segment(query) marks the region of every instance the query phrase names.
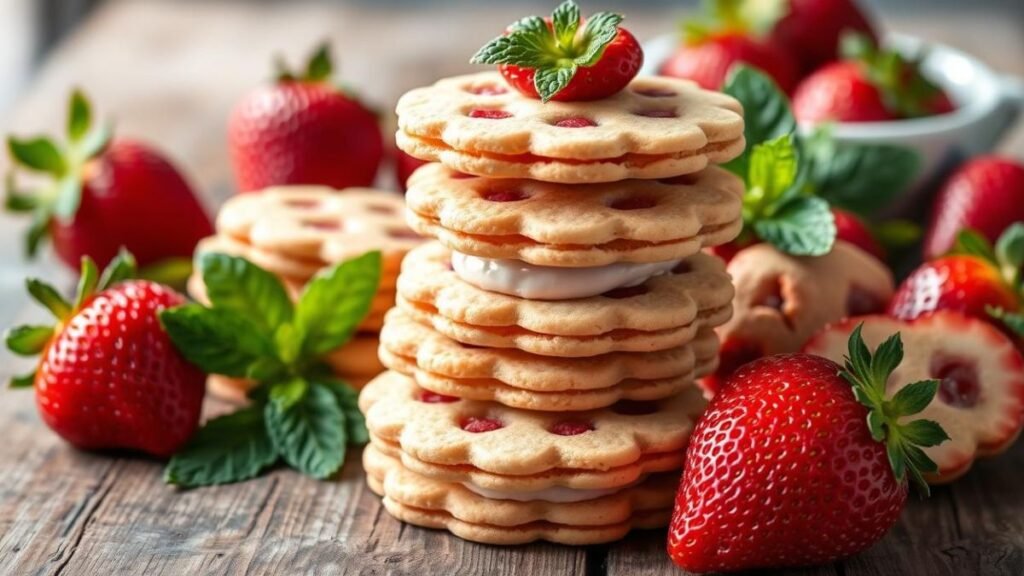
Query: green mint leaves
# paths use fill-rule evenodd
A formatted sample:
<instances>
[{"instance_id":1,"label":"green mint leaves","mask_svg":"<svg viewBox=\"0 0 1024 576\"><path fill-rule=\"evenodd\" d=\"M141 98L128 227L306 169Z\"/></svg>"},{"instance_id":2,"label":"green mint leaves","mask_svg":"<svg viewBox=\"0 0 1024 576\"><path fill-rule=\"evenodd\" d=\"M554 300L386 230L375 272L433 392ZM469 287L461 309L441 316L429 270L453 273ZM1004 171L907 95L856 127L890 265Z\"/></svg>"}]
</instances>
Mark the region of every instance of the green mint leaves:
<instances>
[{"instance_id":1,"label":"green mint leaves","mask_svg":"<svg viewBox=\"0 0 1024 576\"><path fill-rule=\"evenodd\" d=\"M81 169L86 162L100 154L106 147L112 137L112 128L106 123L94 128L91 104L81 91L75 90L71 94L68 106L67 131L68 144L61 146L48 137L37 137L22 139L12 136L7 138L7 147L13 166L49 177L49 181L37 190L29 191L20 189L13 171L6 176L5 206L8 211L19 213L32 213L33 219L26 235L26 256L34 257L42 241L48 234L51 220L55 217L67 220L73 218L81 203Z\"/></svg>"},{"instance_id":2,"label":"green mint leaves","mask_svg":"<svg viewBox=\"0 0 1024 576\"><path fill-rule=\"evenodd\" d=\"M475 64L511 65L535 69L534 86L543 103L548 101L568 86L580 67L591 67L599 61L605 49L617 37L619 25L623 19L622 15L606 12L596 13L587 20L584 29L579 31L581 16L579 6L572 0L566 0L553 11L550 25L540 16L526 17L510 26L507 33L494 39L481 48L470 60Z\"/></svg>"},{"instance_id":3,"label":"green mint leaves","mask_svg":"<svg viewBox=\"0 0 1024 576\"><path fill-rule=\"evenodd\" d=\"M203 254L198 260L211 306L189 304L161 312L160 319L174 344L189 361L209 373L257 380L257 387L249 394L253 405L233 414L210 421L166 467L165 481L187 487L235 482L251 478L280 460L314 478L328 478L343 465L347 443L363 444L369 439L356 403L357 394L346 384L330 376L320 359L324 354L347 342L369 310L380 280L381 253L373 252L324 270L310 281L294 305L278 278L242 258L219 254Z\"/></svg>"},{"instance_id":4,"label":"green mint leaves","mask_svg":"<svg viewBox=\"0 0 1024 576\"><path fill-rule=\"evenodd\" d=\"M938 380L926 380L913 383L902 388L890 399L886 399L886 388L889 377L903 360L903 346L899 332L886 339L872 354L863 339L861 323L853 330L848 342L848 349L841 374L851 385L858 401L869 409L867 423L873 439L885 443L890 465L897 480L902 481L909 475L911 481L924 497L930 493L924 474L937 472L938 467L921 449L936 446L949 439L945 431L934 421L919 419L907 422L906 418L919 413L927 407L937 392L939 384Z\"/></svg>"},{"instance_id":5,"label":"green mint leaves","mask_svg":"<svg viewBox=\"0 0 1024 576\"><path fill-rule=\"evenodd\" d=\"M87 256L82 259L80 278L73 303L64 298L56 288L46 282L32 278L26 279L26 288L32 298L52 313L56 321L63 323L71 319L94 294L105 290L118 283L136 277L136 263L132 254L122 249L101 274L93 260ZM6 346L15 354L23 356L35 356L42 353L54 335L56 325L28 325L11 328L7 331L4 338ZM13 388L29 387L33 385L35 372L25 375L12 377L9 385Z\"/></svg>"},{"instance_id":6,"label":"green mint leaves","mask_svg":"<svg viewBox=\"0 0 1024 576\"><path fill-rule=\"evenodd\" d=\"M800 256L814 256L828 253L834 244L836 232L830 204L861 214L868 214L884 206L912 180L918 168L918 157L912 150L892 146L837 144L826 127L804 136L799 132L786 97L769 76L749 66L739 65L732 69L722 90L740 101L745 111L745 135L747 150L724 167L745 180L748 188L744 198L745 234L752 234L787 253Z\"/></svg>"}]
</instances>

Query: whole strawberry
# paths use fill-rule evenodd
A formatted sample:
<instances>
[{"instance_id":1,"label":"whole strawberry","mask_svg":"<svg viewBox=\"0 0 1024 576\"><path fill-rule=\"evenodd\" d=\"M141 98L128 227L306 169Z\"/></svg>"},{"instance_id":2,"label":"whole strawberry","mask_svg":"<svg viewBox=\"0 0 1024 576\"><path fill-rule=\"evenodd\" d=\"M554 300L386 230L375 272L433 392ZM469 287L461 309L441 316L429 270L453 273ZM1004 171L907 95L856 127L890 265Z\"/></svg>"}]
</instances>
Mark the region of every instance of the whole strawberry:
<instances>
[{"instance_id":1,"label":"whole strawberry","mask_svg":"<svg viewBox=\"0 0 1024 576\"><path fill-rule=\"evenodd\" d=\"M691 438L669 534L668 552L677 565L696 573L821 564L852 555L871 546L895 524L906 502L908 477L925 493L929 491L922 475L937 468L921 449L947 440L946 432L932 421L906 419L924 409L936 394L938 381L926 380L908 386L886 400L886 380L903 358L902 346L898 333L882 344L872 356L857 329L851 334L845 368L823 358L804 354L773 356L756 361L739 370L714 397Z\"/></svg>"},{"instance_id":2,"label":"whole strawberry","mask_svg":"<svg viewBox=\"0 0 1024 576\"><path fill-rule=\"evenodd\" d=\"M403 192L407 189L407 182L410 177L419 167L423 166L426 162L413 157L401 150L395 150L394 156L395 162L395 173L398 185Z\"/></svg>"},{"instance_id":3,"label":"whole strawberry","mask_svg":"<svg viewBox=\"0 0 1024 576\"><path fill-rule=\"evenodd\" d=\"M188 441L198 426L206 376L178 353L159 322L158 312L185 303L184 297L168 287L148 281L130 280L136 264L129 254L119 255L100 277L94 262L84 258L78 293L73 304L63 299L54 288L37 280L28 280L28 291L57 317L57 326L22 326L9 331L5 340L10 350L22 355L42 355L35 373L12 380L12 386L35 386L38 410L48 426L69 443L84 449L131 449L162 457L170 456Z\"/></svg>"},{"instance_id":4,"label":"whole strawberry","mask_svg":"<svg viewBox=\"0 0 1024 576\"><path fill-rule=\"evenodd\" d=\"M832 211L837 231L836 238L852 244L870 254L879 260L884 262L886 257L885 251L867 224L858 216L851 212L833 207Z\"/></svg>"},{"instance_id":5,"label":"whole strawberry","mask_svg":"<svg viewBox=\"0 0 1024 576\"><path fill-rule=\"evenodd\" d=\"M1008 226L1016 222L1024 222L1024 165L1011 159L992 156L974 158L963 165L948 178L934 201L932 214L924 239L925 258L932 259L944 254L952 248L958 233L965 228L971 228L994 243Z\"/></svg>"},{"instance_id":6,"label":"whole strawberry","mask_svg":"<svg viewBox=\"0 0 1024 576\"><path fill-rule=\"evenodd\" d=\"M877 35L871 22L858 6L855 0L788 0L782 17L775 24L772 30L772 37L800 61L803 70L810 71L836 59L838 55L841 36L844 32L851 31L860 33L877 42Z\"/></svg>"},{"instance_id":7,"label":"whole strawberry","mask_svg":"<svg viewBox=\"0 0 1024 576\"><path fill-rule=\"evenodd\" d=\"M721 90L731 69L737 64L744 63L760 70L772 78L785 93L791 93L799 79L799 67L794 55L790 53L767 32L773 21L770 16L750 2L731 0L717 0L707 3L707 11L699 18L683 22L683 43L662 66L659 73L663 75L693 80L706 89Z\"/></svg>"},{"instance_id":8,"label":"whole strawberry","mask_svg":"<svg viewBox=\"0 0 1024 576\"><path fill-rule=\"evenodd\" d=\"M369 186L373 183L384 154L383 140L376 115L351 95L331 83L332 67L328 46L322 45L313 56L302 75L293 74L280 65L276 83L258 88L243 98L235 107L229 121L229 146L236 180L240 191L257 190L276 185L301 184L320 184L338 189Z\"/></svg>"},{"instance_id":9,"label":"whole strawberry","mask_svg":"<svg viewBox=\"0 0 1024 576\"><path fill-rule=\"evenodd\" d=\"M604 12L594 14L583 23L578 5L572 0L566 0L554 10L550 19L533 16L524 18L510 26L507 31L484 46L472 57L471 64L495 64L508 83L522 94L545 101L584 101L601 99L619 92L637 75L643 63L643 52L638 42L629 31L619 25L624 18L619 14Z\"/></svg>"},{"instance_id":10,"label":"whole strawberry","mask_svg":"<svg viewBox=\"0 0 1024 576\"><path fill-rule=\"evenodd\" d=\"M919 60L907 58L893 51L878 49L872 40L862 36L850 35L843 38L843 50L844 60L826 65L803 80L794 92L792 105L795 118L802 123L818 123L830 121L851 122L872 122L929 116L947 113L955 110L952 102L942 89L921 74Z\"/></svg>"},{"instance_id":11,"label":"whole strawberry","mask_svg":"<svg viewBox=\"0 0 1024 576\"><path fill-rule=\"evenodd\" d=\"M93 127L91 107L83 93L76 91L71 94L68 118L68 143L62 147L48 138L8 139L8 149L16 166L49 176L54 181L33 192L19 190L12 174L8 180L7 207L11 211L33 213L33 223L28 232L26 246L29 256L36 255L41 239L51 236L57 256L69 267L76 270L83 257L89 256L102 267L108 265L122 247L132 252L142 267L174 260L189 261L197 241L213 233L211 221L190 187L175 167L149 145L128 139L111 139L110 126Z\"/></svg>"},{"instance_id":12,"label":"whole strawberry","mask_svg":"<svg viewBox=\"0 0 1024 576\"><path fill-rule=\"evenodd\" d=\"M970 230L961 231L952 254L922 263L899 287L888 309L889 316L905 320L911 320L941 310L953 310L976 318L995 323L1008 332L1024 338L1024 317L1021 313L1024 301L1024 224L1019 222L1008 228L993 248L986 238Z\"/></svg>"}]
</instances>

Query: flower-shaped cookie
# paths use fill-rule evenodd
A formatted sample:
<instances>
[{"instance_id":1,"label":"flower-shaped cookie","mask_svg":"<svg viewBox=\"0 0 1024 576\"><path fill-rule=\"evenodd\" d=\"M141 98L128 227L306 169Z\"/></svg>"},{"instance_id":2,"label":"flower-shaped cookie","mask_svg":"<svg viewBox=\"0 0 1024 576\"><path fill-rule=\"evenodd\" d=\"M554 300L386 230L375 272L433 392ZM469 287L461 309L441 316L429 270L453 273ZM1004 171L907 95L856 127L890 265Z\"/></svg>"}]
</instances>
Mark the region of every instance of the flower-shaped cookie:
<instances>
[{"instance_id":1,"label":"flower-shaped cookie","mask_svg":"<svg viewBox=\"0 0 1024 576\"><path fill-rule=\"evenodd\" d=\"M951 438L937 446L923 449L939 466L938 474L925 478L931 483L946 483L966 473L976 458L997 454L1009 447L1018 436L1024 423L1024 359L1009 338L987 323L952 312L939 312L911 321L903 321L881 316L852 318L825 329L807 344L804 351L841 362L847 348L848 337L857 325L863 323L862 335L871 349L896 332L900 332L904 347L904 360L891 376L887 392L890 397L907 384L927 379L940 379L939 392L929 405L914 418L937 421Z\"/></svg>"},{"instance_id":2,"label":"flower-shaped cookie","mask_svg":"<svg viewBox=\"0 0 1024 576\"><path fill-rule=\"evenodd\" d=\"M726 95L700 89L694 83L678 79L647 77L636 79L625 89L606 99L588 102L540 102L509 89L496 71L450 78L405 94L397 105L399 128L396 138L398 147L416 158L443 163L454 170L496 178L522 178L565 183L610 182L631 178L662 178L697 172L711 163L723 163L739 155L744 147L742 109L736 100Z\"/></svg>"},{"instance_id":3,"label":"flower-shaped cookie","mask_svg":"<svg viewBox=\"0 0 1024 576\"><path fill-rule=\"evenodd\" d=\"M410 226L420 234L437 237L449 249L486 258L515 259L538 265L568 267L600 266L617 262L654 262L679 259L696 253L700 248L722 244L736 238L742 225L741 212L742 181L727 171L713 166L699 173L667 180L633 180L614 183L570 186L518 179L497 180L456 173L436 163L420 168L410 180L407 196Z\"/></svg>"}]
</instances>

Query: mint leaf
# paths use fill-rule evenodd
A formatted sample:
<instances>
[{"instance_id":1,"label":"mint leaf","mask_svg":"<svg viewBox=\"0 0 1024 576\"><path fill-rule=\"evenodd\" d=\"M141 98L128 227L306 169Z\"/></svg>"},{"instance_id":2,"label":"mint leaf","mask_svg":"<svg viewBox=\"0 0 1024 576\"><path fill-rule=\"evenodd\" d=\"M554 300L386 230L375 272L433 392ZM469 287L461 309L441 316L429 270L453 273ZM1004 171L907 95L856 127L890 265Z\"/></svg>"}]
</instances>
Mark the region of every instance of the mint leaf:
<instances>
[{"instance_id":1,"label":"mint leaf","mask_svg":"<svg viewBox=\"0 0 1024 576\"><path fill-rule=\"evenodd\" d=\"M77 143L86 135L91 125L92 120L91 115L91 108L88 101L84 95L80 90L76 89L72 93L69 104L68 121L67 127L69 138L72 143Z\"/></svg>"},{"instance_id":2,"label":"mint leaf","mask_svg":"<svg viewBox=\"0 0 1024 576\"><path fill-rule=\"evenodd\" d=\"M521 19L512 26L510 32L494 39L483 47L471 58L470 62L476 64L511 64L529 68L538 68L553 61L550 54L554 41L544 19L534 16Z\"/></svg>"},{"instance_id":3,"label":"mint leaf","mask_svg":"<svg viewBox=\"0 0 1024 576\"><path fill-rule=\"evenodd\" d=\"M755 210L770 210L792 187L796 179L798 168L796 150L791 136L785 135L772 140L756 145L750 154L747 178L747 190L743 203L753 206Z\"/></svg>"},{"instance_id":4,"label":"mint leaf","mask_svg":"<svg viewBox=\"0 0 1024 576\"><path fill-rule=\"evenodd\" d=\"M322 384L310 383L308 391L299 402L284 410L276 401L266 404L265 415L268 433L278 452L292 467L314 478L325 479L337 472L344 460L347 437L345 427L344 414L334 394Z\"/></svg>"},{"instance_id":5,"label":"mint leaf","mask_svg":"<svg viewBox=\"0 0 1024 576\"><path fill-rule=\"evenodd\" d=\"M567 0L558 6L552 13L552 23L556 37L559 43L563 45L571 45L575 39L581 17L580 10L577 4L571 0Z\"/></svg>"},{"instance_id":6,"label":"mint leaf","mask_svg":"<svg viewBox=\"0 0 1024 576\"><path fill-rule=\"evenodd\" d=\"M277 461L278 455L267 433L262 411L259 407L253 406L211 420L199 429L182 451L172 457L165 470L164 479L167 483L187 487L204 486L237 482L255 477L264 469Z\"/></svg>"},{"instance_id":7,"label":"mint leaf","mask_svg":"<svg viewBox=\"0 0 1024 576\"><path fill-rule=\"evenodd\" d=\"M37 279L30 278L26 280L26 286L29 293L34 299L45 307L59 320L64 320L71 316L72 310L71 304L52 286Z\"/></svg>"},{"instance_id":8,"label":"mint leaf","mask_svg":"<svg viewBox=\"0 0 1024 576\"><path fill-rule=\"evenodd\" d=\"M58 178L63 176L68 168L63 156L54 143L49 138L36 138L24 140L10 137L7 142L9 153L16 162L26 168L50 174Z\"/></svg>"},{"instance_id":9,"label":"mint leaf","mask_svg":"<svg viewBox=\"0 0 1024 576\"><path fill-rule=\"evenodd\" d=\"M805 191L823 198L833 205L861 214L869 214L885 207L912 183L918 173L920 165L920 156L912 149L892 145L839 143L832 138L828 128L819 128L813 135L799 140L799 149L802 161L800 178L801 188Z\"/></svg>"},{"instance_id":10,"label":"mint leaf","mask_svg":"<svg viewBox=\"0 0 1024 576\"><path fill-rule=\"evenodd\" d=\"M123 248L121 248L117 255L107 266L100 277L98 286L98 290L102 291L113 286L118 283L135 277L137 264L134 257L130 252Z\"/></svg>"},{"instance_id":11,"label":"mint leaf","mask_svg":"<svg viewBox=\"0 0 1024 576\"><path fill-rule=\"evenodd\" d=\"M552 96L565 88L571 81L577 71L577 66L574 64L567 67L554 67L540 68L536 70L534 78L534 86L543 101L548 101Z\"/></svg>"},{"instance_id":12,"label":"mint leaf","mask_svg":"<svg viewBox=\"0 0 1024 576\"><path fill-rule=\"evenodd\" d=\"M5 341L8 348L14 353L23 356L34 356L41 353L53 335L54 326L26 325L12 328L7 333L5 337Z\"/></svg>"},{"instance_id":13,"label":"mint leaf","mask_svg":"<svg viewBox=\"0 0 1024 576\"><path fill-rule=\"evenodd\" d=\"M290 409L303 399L308 391L309 387L308 383L302 378L294 378L284 382L274 384L270 389L270 394L269 399L276 404L279 410L285 411Z\"/></svg>"},{"instance_id":14,"label":"mint leaf","mask_svg":"<svg viewBox=\"0 0 1024 576\"><path fill-rule=\"evenodd\" d=\"M274 349L271 343L247 317L231 310L204 307L197 304L187 304L175 308L164 310L160 313L160 320L173 343L186 359L207 373L219 374L235 377L246 377L251 366L269 357L274 357Z\"/></svg>"},{"instance_id":15,"label":"mint leaf","mask_svg":"<svg viewBox=\"0 0 1024 576\"><path fill-rule=\"evenodd\" d=\"M347 436L349 444L364 445L369 441L369 434L365 423L365 419L358 406L358 393L348 384L342 381L333 379L324 379L317 381L332 391L336 396L338 403L345 415Z\"/></svg>"},{"instance_id":16,"label":"mint leaf","mask_svg":"<svg viewBox=\"0 0 1024 576\"><path fill-rule=\"evenodd\" d=\"M723 87L723 92L735 98L743 105L745 120L744 133L747 145L746 151L738 157L724 166L742 179L747 177L750 153L754 146L795 132L796 122L790 110L787 98L770 77L754 68L744 65L737 65L732 68Z\"/></svg>"},{"instance_id":17,"label":"mint leaf","mask_svg":"<svg viewBox=\"0 0 1024 576\"><path fill-rule=\"evenodd\" d=\"M604 12L600 12L590 17L587 21L584 30L582 43L586 49L574 59L579 66L589 67L595 65L600 59L606 48L616 37L618 33L618 27L624 18L619 14Z\"/></svg>"},{"instance_id":18,"label":"mint leaf","mask_svg":"<svg viewBox=\"0 0 1024 576\"><path fill-rule=\"evenodd\" d=\"M302 342L302 350L307 358L317 358L346 342L369 311L380 281L381 267L381 254L375 251L347 261L319 273L306 286L295 309L294 323Z\"/></svg>"},{"instance_id":19,"label":"mint leaf","mask_svg":"<svg viewBox=\"0 0 1024 576\"><path fill-rule=\"evenodd\" d=\"M249 317L259 328L263 334L270 336L283 324L291 321L293 313L293 304L280 280L273 275L243 258L217 253L204 253L198 258L208 299L214 307L231 310Z\"/></svg>"},{"instance_id":20,"label":"mint leaf","mask_svg":"<svg viewBox=\"0 0 1024 576\"><path fill-rule=\"evenodd\" d=\"M783 252L798 256L820 256L830 252L834 244L836 233L834 218L827 203L819 198L804 197L794 199L786 203L772 215L754 222L754 229L758 237L771 244Z\"/></svg>"}]
</instances>

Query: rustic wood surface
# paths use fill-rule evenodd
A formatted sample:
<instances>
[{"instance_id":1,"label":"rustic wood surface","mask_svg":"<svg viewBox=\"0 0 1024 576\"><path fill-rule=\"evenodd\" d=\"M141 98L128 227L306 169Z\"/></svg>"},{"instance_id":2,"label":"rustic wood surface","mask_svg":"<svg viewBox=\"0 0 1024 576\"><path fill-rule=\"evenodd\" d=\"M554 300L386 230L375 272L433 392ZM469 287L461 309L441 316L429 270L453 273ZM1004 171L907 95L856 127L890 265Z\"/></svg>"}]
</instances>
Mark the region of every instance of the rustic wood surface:
<instances>
[{"instance_id":1,"label":"rustic wood surface","mask_svg":"<svg viewBox=\"0 0 1024 576\"><path fill-rule=\"evenodd\" d=\"M443 533L401 525L383 512L376 497L366 489L355 453L336 482L317 482L283 469L245 484L183 492L162 484L160 463L134 457L81 453L62 444L39 422L30 393L1 390L0 399L0 574L412 574L645 575L678 574L663 552L664 532L640 532L613 546L571 548L544 544L501 549L467 543ZM233 191L224 147L227 111L239 95L268 76L267 61L279 51L297 60L318 39L331 37L342 65L342 77L385 111L404 90L468 68L466 58L490 33L522 13L522 6L466 5L439 13L421 7L379 8L286 3L134 2L109 2L51 56L13 114L0 120L3 131L56 130L63 122L64 99L70 86L85 86L104 112L116 118L120 132L157 142L187 171L212 210ZM1024 493L1019 478L1024 466L1024 445L996 460L982 462L955 486L937 489L929 501L911 501L901 523L875 548L845 563L793 573L849 575L888 574L1024 574ZM893 28L957 45L988 60L996 69L1024 76L1024 37L1017 23L998 16L967 13L916 14L890 20ZM20 291L26 273L70 282L50 257L30 266L20 260L20 236L25 223L0 215L0 326L43 318ZM645 39L665 30L675 19L667 10L631 9L623 1L635 33ZM5 355L0 373L3 379L26 368L25 363ZM1017 129L1003 147L1019 155L1024 148L1024 130Z\"/></svg>"}]
</instances>

